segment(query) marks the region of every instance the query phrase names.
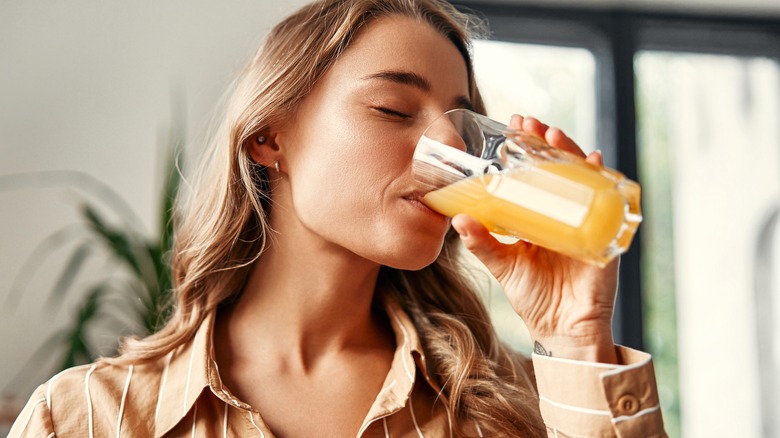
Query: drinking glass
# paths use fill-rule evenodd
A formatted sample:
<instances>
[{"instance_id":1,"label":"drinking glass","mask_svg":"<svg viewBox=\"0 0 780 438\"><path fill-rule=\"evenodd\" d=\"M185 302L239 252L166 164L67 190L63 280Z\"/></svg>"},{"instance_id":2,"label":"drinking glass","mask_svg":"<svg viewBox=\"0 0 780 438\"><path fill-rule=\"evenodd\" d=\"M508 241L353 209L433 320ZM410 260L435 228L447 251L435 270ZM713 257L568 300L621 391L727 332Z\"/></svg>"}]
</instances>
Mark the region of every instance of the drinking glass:
<instances>
[{"instance_id":1,"label":"drinking glass","mask_svg":"<svg viewBox=\"0 0 780 438\"><path fill-rule=\"evenodd\" d=\"M492 232L515 237L566 255L603 267L614 258L627 250L642 219L640 208L640 186L617 171L591 164L578 156L553 147L534 134L510 128L494 120L465 109L454 109L437 118L426 130L416 146L413 163L413 176L426 193L420 200L430 208L449 217L465 213L477 219Z\"/></svg>"}]
</instances>

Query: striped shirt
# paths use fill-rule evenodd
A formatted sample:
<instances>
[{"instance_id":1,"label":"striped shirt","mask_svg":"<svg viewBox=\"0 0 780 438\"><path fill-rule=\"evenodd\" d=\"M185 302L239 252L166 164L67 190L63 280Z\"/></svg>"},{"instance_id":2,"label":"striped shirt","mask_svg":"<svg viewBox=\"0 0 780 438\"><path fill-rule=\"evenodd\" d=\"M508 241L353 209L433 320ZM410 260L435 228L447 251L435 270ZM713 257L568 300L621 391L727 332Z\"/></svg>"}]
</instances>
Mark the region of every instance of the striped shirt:
<instances>
[{"instance_id":1,"label":"striped shirt","mask_svg":"<svg viewBox=\"0 0 780 438\"><path fill-rule=\"evenodd\" d=\"M37 388L10 431L10 437L248 437L275 437L258 411L235 397L222 383L213 354L212 341L215 314L209 314L191 340L159 359L133 365L119 366L102 361L65 370ZM625 365L604 365L532 355L539 393L541 411L551 437L580 436L665 436L659 407L654 375L649 355L618 346L618 354ZM390 370L358 433L357 437L452 437L451 414L437 384L430 378L425 365L425 356L416 330L407 314L395 303L387 300L386 307L396 339L396 348ZM530 360L526 360L527 382L532 387L534 378ZM474 425L473 435L482 436L481 430Z\"/></svg>"}]
</instances>

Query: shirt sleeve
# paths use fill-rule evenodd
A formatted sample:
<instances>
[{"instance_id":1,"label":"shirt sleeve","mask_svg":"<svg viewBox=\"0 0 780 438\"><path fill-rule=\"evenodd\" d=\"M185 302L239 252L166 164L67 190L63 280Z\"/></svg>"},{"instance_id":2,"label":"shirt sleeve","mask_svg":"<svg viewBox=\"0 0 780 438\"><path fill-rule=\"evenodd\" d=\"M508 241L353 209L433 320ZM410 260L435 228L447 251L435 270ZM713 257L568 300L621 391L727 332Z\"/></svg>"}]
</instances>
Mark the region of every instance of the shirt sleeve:
<instances>
[{"instance_id":1,"label":"shirt sleeve","mask_svg":"<svg viewBox=\"0 0 780 438\"><path fill-rule=\"evenodd\" d=\"M618 365L571 360L534 354L532 356L539 395L541 412L551 437L666 437L658 396L652 360L649 354L617 345Z\"/></svg>"},{"instance_id":2,"label":"shirt sleeve","mask_svg":"<svg viewBox=\"0 0 780 438\"><path fill-rule=\"evenodd\" d=\"M45 384L36 389L12 426L8 438L33 437L49 438L56 436L54 432L49 408L47 400L45 396Z\"/></svg>"}]
</instances>

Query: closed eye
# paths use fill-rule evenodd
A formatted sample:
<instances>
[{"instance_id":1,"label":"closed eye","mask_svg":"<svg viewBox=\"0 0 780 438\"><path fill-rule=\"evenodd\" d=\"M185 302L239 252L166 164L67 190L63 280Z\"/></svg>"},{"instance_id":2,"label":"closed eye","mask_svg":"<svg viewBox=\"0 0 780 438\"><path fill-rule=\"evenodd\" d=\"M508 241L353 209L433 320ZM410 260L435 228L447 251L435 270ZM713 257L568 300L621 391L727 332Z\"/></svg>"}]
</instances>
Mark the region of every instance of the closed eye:
<instances>
[{"instance_id":1,"label":"closed eye","mask_svg":"<svg viewBox=\"0 0 780 438\"><path fill-rule=\"evenodd\" d=\"M405 113L388 108L384 107L373 107L373 109L382 113L388 115L405 119L410 119L412 115L405 114Z\"/></svg>"}]
</instances>

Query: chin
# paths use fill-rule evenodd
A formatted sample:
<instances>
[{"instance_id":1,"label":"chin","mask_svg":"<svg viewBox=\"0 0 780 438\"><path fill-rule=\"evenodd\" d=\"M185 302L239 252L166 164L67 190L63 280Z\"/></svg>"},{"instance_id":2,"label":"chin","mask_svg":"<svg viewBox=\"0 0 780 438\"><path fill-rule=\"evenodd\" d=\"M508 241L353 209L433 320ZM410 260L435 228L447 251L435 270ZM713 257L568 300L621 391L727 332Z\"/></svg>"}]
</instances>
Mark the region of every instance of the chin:
<instances>
[{"instance_id":1,"label":"chin","mask_svg":"<svg viewBox=\"0 0 780 438\"><path fill-rule=\"evenodd\" d=\"M401 270L414 271L420 270L432 264L440 255L443 245L443 239L434 244L426 245L422 245L422 242L417 242L399 247L397 251L393 251L392 254L387 254L381 264L388 267Z\"/></svg>"},{"instance_id":2,"label":"chin","mask_svg":"<svg viewBox=\"0 0 780 438\"><path fill-rule=\"evenodd\" d=\"M390 263L383 265L390 268L407 271L418 271L423 269L429 266L434 262L435 262L436 258L432 258L432 259L424 261L417 261L405 260L398 263Z\"/></svg>"}]
</instances>

